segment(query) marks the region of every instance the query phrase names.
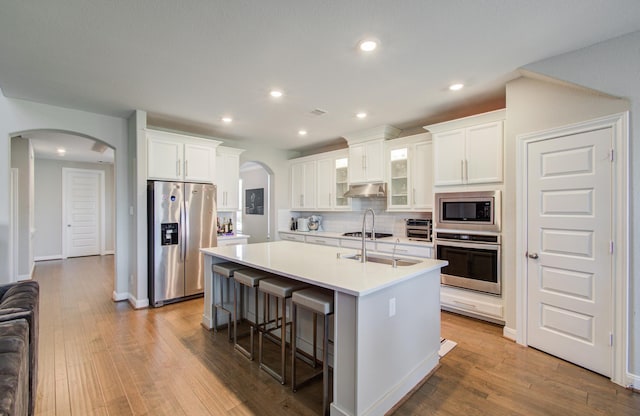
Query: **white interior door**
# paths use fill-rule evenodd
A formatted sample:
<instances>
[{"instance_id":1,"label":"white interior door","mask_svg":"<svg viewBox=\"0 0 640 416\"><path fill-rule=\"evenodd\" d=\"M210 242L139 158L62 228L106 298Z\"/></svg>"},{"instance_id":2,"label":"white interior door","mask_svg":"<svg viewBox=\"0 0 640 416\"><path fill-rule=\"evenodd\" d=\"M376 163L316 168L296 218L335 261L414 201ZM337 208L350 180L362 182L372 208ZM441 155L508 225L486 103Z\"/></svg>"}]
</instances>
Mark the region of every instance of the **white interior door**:
<instances>
[{"instance_id":1,"label":"white interior door","mask_svg":"<svg viewBox=\"0 0 640 416\"><path fill-rule=\"evenodd\" d=\"M604 375L611 376L612 356L611 340L613 324L612 287L612 172L611 149L613 145L613 132L611 128L603 128L529 143L527 147L527 237L527 294L528 300L527 323L527 344Z\"/></svg>"},{"instance_id":2,"label":"white interior door","mask_svg":"<svg viewBox=\"0 0 640 416\"><path fill-rule=\"evenodd\" d=\"M103 171L72 169L63 169L63 199L64 203L63 218L65 257L71 257L95 255L101 254L102 205Z\"/></svg>"}]
</instances>

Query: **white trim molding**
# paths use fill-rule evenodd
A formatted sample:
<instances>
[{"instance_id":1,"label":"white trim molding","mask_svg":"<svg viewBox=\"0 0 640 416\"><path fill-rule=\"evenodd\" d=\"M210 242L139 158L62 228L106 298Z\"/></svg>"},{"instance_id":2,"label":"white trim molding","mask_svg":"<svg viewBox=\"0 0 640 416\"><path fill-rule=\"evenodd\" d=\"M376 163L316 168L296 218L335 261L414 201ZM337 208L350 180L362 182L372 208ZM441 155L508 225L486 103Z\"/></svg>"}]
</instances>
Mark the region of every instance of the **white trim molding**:
<instances>
[{"instance_id":1,"label":"white trim molding","mask_svg":"<svg viewBox=\"0 0 640 416\"><path fill-rule=\"evenodd\" d=\"M513 328L510 328L506 326L504 326L503 329L503 337L504 337L513 341L516 341L517 337L517 330Z\"/></svg>"},{"instance_id":2,"label":"white trim molding","mask_svg":"<svg viewBox=\"0 0 640 416\"><path fill-rule=\"evenodd\" d=\"M34 257L34 262L41 261L58 260L62 259L62 254L57 254L53 255L39 256Z\"/></svg>"},{"instance_id":3,"label":"white trim molding","mask_svg":"<svg viewBox=\"0 0 640 416\"><path fill-rule=\"evenodd\" d=\"M112 296L112 300L116 302L121 301L128 300L130 296L130 294L128 293L118 293L114 291L113 290Z\"/></svg>"},{"instance_id":4,"label":"white trim molding","mask_svg":"<svg viewBox=\"0 0 640 416\"><path fill-rule=\"evenodd\" d=\"M612 210L613 222L612 230L615 250L612 271L612 311L613 344L611 360L611 381L622 386L639 385L639 377L629 373L629 316L630 312L628 300L630 282L629 269L629 191L629 112L624 112L548 130L520 135L516 137L516 270L518 277L516 280L516 342L527 346L527 270L524 258L528 236L526 220L527 216L527 146L531 143L563 135L568 135L596 129L611 128L613 133L613 152L614 158L612 186L613 197L612 201L614 205Z\"/></svg>"},{"instance_id":5,"label":"white trim molding","mask_svg":"<svg viewBox=\"0 0 640 416\"><path fill-rule=\"evenodd\" d=\"M128 301L134 309L139 309L148 308L149 306L149 300L148 298L142 299L136 299L133 295L129 293L128 296Z\"/></svg>"}]
</instances>

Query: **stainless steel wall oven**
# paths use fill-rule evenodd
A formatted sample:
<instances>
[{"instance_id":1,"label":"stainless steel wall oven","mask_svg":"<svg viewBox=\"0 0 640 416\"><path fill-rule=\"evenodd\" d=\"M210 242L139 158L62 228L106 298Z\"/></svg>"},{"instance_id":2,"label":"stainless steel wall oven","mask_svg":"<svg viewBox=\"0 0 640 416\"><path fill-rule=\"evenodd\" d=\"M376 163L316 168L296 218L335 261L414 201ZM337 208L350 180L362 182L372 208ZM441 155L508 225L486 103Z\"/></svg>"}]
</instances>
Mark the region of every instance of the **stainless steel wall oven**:
<instances>
[{"instance_id":1,"label":"stainless steel wall oven","mask_svg":"<svg viewBox=\"0 0 640 416\"><path fill-rule=\"evenodd\" d=\"M437 259L446 260L450 263L441 270L441 284L501 295L501 191L483 191L476 192L437 193L435 197L436 201L435 224L435 250Z\"/></svg>"},{"instance_id":2,"label":"stainless steel wall oven","mask_svg":"<svg viewBox=\"0 0 640 416\"><path fill-rule=\"evenodd\" d=\"M446 285L465 288L497 295L501 295L501 248L499 235L483 235L460 233L436 232L436 258L449 261L448 265L441 270L441 283Z\"/></svg>"}]
</instances>

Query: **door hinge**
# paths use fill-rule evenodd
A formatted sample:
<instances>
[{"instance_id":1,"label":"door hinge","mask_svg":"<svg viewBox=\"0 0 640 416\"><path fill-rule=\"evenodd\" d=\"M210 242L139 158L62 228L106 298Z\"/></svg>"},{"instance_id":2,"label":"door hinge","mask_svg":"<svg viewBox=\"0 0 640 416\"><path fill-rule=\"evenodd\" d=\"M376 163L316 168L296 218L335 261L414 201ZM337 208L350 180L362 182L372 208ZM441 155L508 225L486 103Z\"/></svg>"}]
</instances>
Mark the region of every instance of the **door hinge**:
<instances>
[{"instance_id":1,"label":"door hinge","mask_svg":"<svg viewBox=\"0 0 640 416\"><path fill-rule=\"evenodd\" d=\"M609 346L613 346L613 341L614 343L613 337L613 333L610 332L609 337Z\"/></svg>"},{"instance_id":2,"label":"door hinge","mask_svg":"<svg viewBox=\"0 0 640 416\"><path fill-rule=\"evenodd\" d=\"M615 152L613 148L611 149L610 150L610 161L613 162L614 162L614 152Z\"/></svg>"},{"instance_id":3,"label":"door hinge","mask_svg":"<svg viewBox=\"0 0 640 416\"><path fill-rule=\"evenodd\" d=\"M612 239L610 242L610 254L613 254L614 252L614 242Z\"/></svg>"}]
</instances>

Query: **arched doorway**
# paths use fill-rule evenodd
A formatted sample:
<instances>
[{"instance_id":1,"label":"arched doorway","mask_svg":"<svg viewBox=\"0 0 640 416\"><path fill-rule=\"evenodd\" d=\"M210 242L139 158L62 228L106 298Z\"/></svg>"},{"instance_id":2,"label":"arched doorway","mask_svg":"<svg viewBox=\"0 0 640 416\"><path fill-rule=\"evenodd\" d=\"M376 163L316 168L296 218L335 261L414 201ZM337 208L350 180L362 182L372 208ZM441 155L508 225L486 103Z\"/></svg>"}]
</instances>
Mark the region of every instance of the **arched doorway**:
<instances>
[{"instance_id":1,"label":"arched doorway","mask_svg":"<svg viewBox=\"0 0 640 416\"><path fill-rule=\"evenodd\" d=\"M21 280L30 278L36 261L59 259L74 255L106 255L115 254L116 229L115 196L115 149L102 140L74 132L50 129L27 130L11 136L11 170L12 186L10 192L12 203L11 217L12 261L10 265L11 280ZM73 240L81 250L68 251L66 243ZM67 238L75 234L74 239Z\"/></svg>"},{"instance_id":2,"label":"arched doorway","mask_svg":"<svg viewBox=\"0 0 640 416\"><path fill-rule=\"evenodd\" d=\"M241 164L240 169L240 178L242 201L241 212L239 216L241 220L241 233L250 235L249 243L254 243L271 241L274 237L273 233L277 231L272 228L275 221L273 210L273 171L267 166L260 162L252 161L248 161ZM259 195L263 195L262 202L263 209L261 210L250 206L251 201L247 199L247 195L252 196Z\"/></svg>"}]
</instances>

